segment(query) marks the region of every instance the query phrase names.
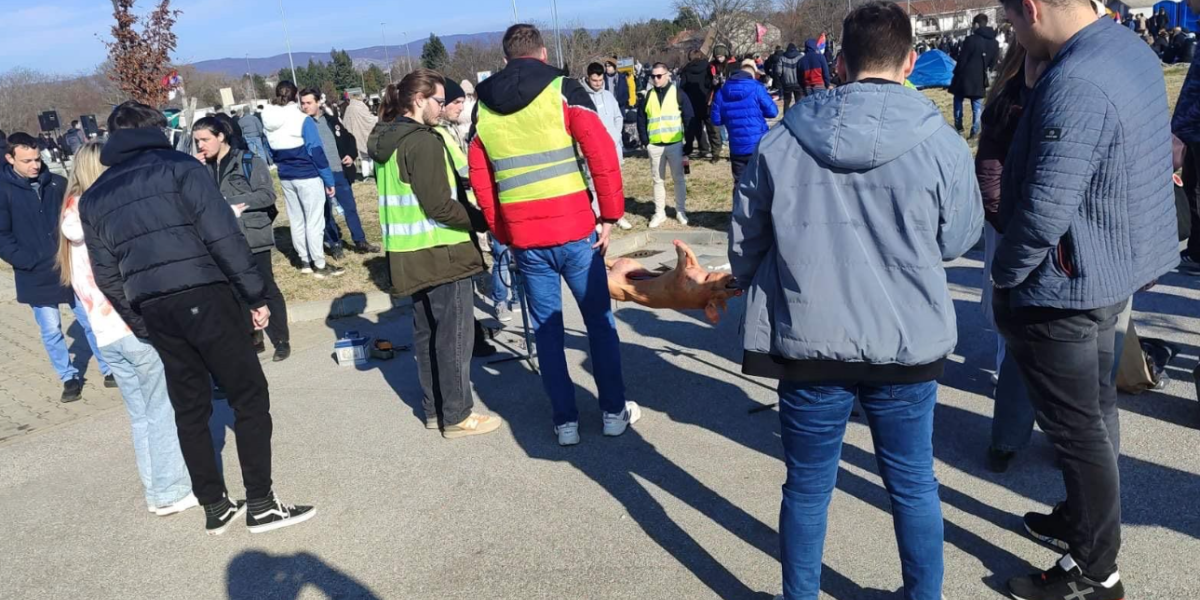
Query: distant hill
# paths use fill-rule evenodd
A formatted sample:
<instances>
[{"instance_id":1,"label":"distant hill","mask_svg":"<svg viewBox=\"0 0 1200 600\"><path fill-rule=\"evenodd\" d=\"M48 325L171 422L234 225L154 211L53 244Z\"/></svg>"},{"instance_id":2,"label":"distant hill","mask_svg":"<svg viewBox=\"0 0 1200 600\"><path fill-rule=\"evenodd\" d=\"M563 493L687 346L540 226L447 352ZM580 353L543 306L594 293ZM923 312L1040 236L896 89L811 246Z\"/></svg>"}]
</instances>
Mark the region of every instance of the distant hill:
<instances>
[{"instance_id":1,"label":"distant hill","mask_svg":"<svg viewBox=\"0 0 1200 600\"><path fill-rule=\"evenodd\" d=\"M226 58L200 61L192 64L199 71L204 72L221 73L239 78L247 72L247 61L251 72L265 76L276 74L280 69L290 66L287 53L261 58ZM504 32L486 32L471 34L458 34L441 37L442 42L451 53L457 43L478 44L499 44ZM374 63L386 68L385 47L381 45L347 51L358 68ZM405 56L407 51L411 51L412 59L417 62L427 38L410 41L407 45L386 45L386 56L393 60ZM296 65L307 65L310 58L320 62L330 62L329 50L321 52L293 52L292 56Z\"/></svg>"}]
</instances>

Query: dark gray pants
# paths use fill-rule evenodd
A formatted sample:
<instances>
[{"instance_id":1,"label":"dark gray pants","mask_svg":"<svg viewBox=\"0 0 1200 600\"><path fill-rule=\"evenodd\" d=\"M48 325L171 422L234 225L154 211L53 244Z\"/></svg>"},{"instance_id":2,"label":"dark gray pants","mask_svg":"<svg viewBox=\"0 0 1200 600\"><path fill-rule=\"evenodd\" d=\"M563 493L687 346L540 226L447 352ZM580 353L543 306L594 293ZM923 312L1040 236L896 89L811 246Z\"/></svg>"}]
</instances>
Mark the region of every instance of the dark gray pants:
<instances>
[{"instance_id":1,"label":"dark gray pants","mask_svg":"<svg viewBox=\"0 0 1200 600\"><path fill-rule=\"evenodd\" d=\"M413 295L414 347L423 395L423 403L426 419L441 414L443 426L458 424L466 419L472 413L473 399L470 384L470 368L475 339L473 327L472 279L464 279L426 289Z\"/></svg>"},{"instance_id":2,"label":"dark gray pants","mask_svg":"<svg viewBox=\"0 0 1200 600\"><path fill-rule=\"evenodd\" d=\"M1120 477L1113 440L1120 439L1116 389L1111 375L1114 362L1115 325L1128 300L1106 307L1089 310L1067 310L1038 307L1011 308L1008 290L996 290L993 300L995 321L1017 363L1035 409L1037 421L1054 446L1061 462L1067 496L1065 513L1069 528L1070 554L1088 576L1102 581L1115 571L1121 541L1120 522Z\"/></svg>"}]
</instances>

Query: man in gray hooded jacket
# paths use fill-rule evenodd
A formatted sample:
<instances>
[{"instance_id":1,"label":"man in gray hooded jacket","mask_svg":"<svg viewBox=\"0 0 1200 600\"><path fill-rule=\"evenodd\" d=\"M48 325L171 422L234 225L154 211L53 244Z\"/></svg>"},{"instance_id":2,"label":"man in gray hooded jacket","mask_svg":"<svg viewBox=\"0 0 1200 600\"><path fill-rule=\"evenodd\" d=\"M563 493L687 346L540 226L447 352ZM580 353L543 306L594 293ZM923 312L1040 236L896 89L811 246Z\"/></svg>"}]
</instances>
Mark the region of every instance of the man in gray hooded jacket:
<instances>
[{"instance_id":1,"label":"man in gray hooded jacket","mask_svg":"<svg viewBox=\"0 0 1200 600\"><path fill-rule=\"evenodd\" d=\"M957 340L954 306L942 262L958 258L977 242L984 219L970 150L927 97L902 85L915 63L910 22L903 9L891 2L874 2L857 8L844 20L844 59L837 67L845 86L804 97L761 142L735 190L729 256L738 286L746 291L744 373L779 379L781 434L788 467L780 518L784 595L789 600L815 600L818 596L827 507L835 484L843 434L856 397L866 412L880 462L880 472L891 498L907 598L936 599L941 595L943 526L933 465L932 432L938 377Z\"/></svg>"}]
</instances>

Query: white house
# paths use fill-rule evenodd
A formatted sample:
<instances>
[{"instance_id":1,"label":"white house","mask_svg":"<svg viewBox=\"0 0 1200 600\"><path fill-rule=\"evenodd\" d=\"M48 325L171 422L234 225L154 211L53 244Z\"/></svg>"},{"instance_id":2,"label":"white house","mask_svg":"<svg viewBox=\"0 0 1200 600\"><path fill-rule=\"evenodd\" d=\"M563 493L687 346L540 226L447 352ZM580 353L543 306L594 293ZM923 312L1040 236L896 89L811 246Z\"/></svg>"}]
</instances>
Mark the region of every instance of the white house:
<instances>
[{"instance_id":1,"label":"white house","mask_svg":"<svg viewBox=\"0 0 1200 600\"><path fill-rule=\"evenodd\" d=\"M944 35L965 35L970 32L972 21L977 14L986 14L989 18L989 24L995 26L1003 16L1003 12L996 0L910 0L900 3L908 12L914 33L917 38L938 38Z\"/></svg>"}]
</instances>

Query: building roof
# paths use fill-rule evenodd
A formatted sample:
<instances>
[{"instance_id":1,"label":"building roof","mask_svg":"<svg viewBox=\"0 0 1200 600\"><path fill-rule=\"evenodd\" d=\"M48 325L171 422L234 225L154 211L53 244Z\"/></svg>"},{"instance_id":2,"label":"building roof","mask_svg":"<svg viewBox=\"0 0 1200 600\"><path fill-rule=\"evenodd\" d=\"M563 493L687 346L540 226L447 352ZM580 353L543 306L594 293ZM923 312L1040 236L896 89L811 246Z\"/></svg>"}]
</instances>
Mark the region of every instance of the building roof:
<instances>
[{"instance_id":1,"label":"building roof","mask_svg":"<svg viewBox=\"0 0 1200 600\"><path fill-rule=\"evenodd\" d=\"M944 14L950 14L968 11L977 11L983 9L999 9L998 3L994 0L912 0L908 2L897 2L911 15L932 16Z\"/></svg>"}]
</instances>

